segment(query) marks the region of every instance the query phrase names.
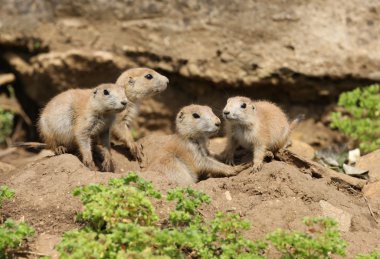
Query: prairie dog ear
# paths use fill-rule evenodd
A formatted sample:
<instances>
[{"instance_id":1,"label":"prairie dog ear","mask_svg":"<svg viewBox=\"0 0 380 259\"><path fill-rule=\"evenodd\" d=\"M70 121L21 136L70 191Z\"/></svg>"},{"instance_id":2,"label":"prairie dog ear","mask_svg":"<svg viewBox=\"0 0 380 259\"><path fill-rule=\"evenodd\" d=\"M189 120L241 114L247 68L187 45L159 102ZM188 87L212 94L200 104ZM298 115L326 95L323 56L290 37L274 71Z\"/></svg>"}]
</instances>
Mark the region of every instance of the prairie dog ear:
<instances>
[{"instance_id":1,"label":"prairie dog ear","mask_svg":"<svg viewBox=\"0 0 380 259\"><path fill-rule=\"evenodd\" d=\"M129 86L133 87L135 83L135 80L131 77L129 77L128 84Z\"/></svg>"},{"instance_id":2,"label":"prairie dog ear","mask_svg":"<svg viewBox=\"0 0 380 259\"><path fill-rule=\"evenodd\" d=\"M252 109L255 110L256 110L256 106L253 104L252 105Z\"/></svg>"},{"instance_id":3,"label":"prairie dog ear","mask_svg":"<svg viewBox=\"0 0 380 259\"><path fill-rule=\"evenodd\" d=\"M94 97L97 93L98 89L96 89L93 91Z\"/></svg>"},{"instance_id":4,"label":"prairie dog ear","mask_svg":"<svg viewBox=\"0 0 380 259\"><path fill-rule=\"evenodd\" d=\"M177 117L180 122L184 119L184 113L182 112L180 112Z\"/></svg>"}]
</instances>

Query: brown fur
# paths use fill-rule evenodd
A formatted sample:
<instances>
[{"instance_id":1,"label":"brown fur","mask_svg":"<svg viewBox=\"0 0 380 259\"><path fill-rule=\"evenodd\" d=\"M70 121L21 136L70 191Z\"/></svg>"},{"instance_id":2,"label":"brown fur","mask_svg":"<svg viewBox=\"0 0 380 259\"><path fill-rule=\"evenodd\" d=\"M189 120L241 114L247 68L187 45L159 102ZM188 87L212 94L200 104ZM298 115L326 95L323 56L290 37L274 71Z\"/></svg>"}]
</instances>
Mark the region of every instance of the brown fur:
<instances>
[{"instance_id":1,"label":"brown fur","mask_svg":"<svg viewBox=\"0 0 380 259\"><path fill-rule=\"evenodd\" d=\"M92 145L100 138L103 148L104 160L102 164L102 170L107 171L112 171L113 167L111 157L109 139L109 130L115 118L116 113L120 112L125 109L127 103L127 99L123 88L114 84L103 84L93 89L72 89L64 92L56 96L46 105L41 114L38 124L39 131L48 148L53 150L57 154L79 150L84 164L94 171L96 168L92 156Z\"/></svg>"},{"instance_id":2,"label":"brown fur","mask_svg":"<svg viewBox=\"0 0 380 259\"><path fill-rule=\"evenodd\" d=\"M132 136L130 128L132 122L138 115L141 101L147 98L155 95L165 90L169 81L166 77L149 68L134 68L126 71L120 75L116 82L116 84L123 86L126 90L127 97L130 102L126 110L118 114L115 122L111 129L112 139L117 142L119 142L129 148L133 156L140 162L143 156L142 147L135 142ZM152 75L151 79L145 78L148 74Z\"/></svg>"},{"instance_id":3,"label":"brown fur","mask_svg":"<svg viewBox=\"0 0 380 259\"><path fill-rule=\"evenodd\" d=\"M228 99L227 104L223 111L224 118L226 119L226 130L228 139L228 143L226 148L222 154L222 158L228 163L233 164L235 150L239 145L246 149L252 150L253 154L253 165L252 172L259 171L262 166L264 157L269 151L273 153L284 147L287 143L291 128L286 115L279 107L272 103L267 101L253 101L246 97L234 97ZM292 127L297 123L294 120Z\"/></svg>"},{"instance_id":4,"label":"brown fur","mask_svg":"<svg viewBox=\"0 0 380 259\"><path fill-rule=\"evenodd\" d=\"M234 167L221 163L210 156L207 147L209 137L217 132L220 126L220 120L212 111L210 107L197 105L190 105L181 109L176 118L176 125L177 129L176 134L172 135L159 152L157 156L146 169L146 171L155 171L163 174L168 178L181 184L186 185L197 182L201 177L219 177L235 175L247 167L244 165ZM199 118L194 118L194 114L198 114Z\"/></svg>"}]
</instances>

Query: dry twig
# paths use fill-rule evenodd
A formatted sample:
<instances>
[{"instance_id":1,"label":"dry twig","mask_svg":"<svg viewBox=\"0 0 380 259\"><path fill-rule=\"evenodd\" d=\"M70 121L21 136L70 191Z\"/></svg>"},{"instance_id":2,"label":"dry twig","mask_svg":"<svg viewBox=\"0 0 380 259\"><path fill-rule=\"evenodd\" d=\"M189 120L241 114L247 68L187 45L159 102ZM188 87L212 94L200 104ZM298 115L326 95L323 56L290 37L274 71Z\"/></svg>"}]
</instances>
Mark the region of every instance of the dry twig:
<instances>
[{"instance_id":1,"label":"dry twig","mask_svg":"<svg viewBox=\"0 0 380 259\"><path fill-rule=\"evenodd\" d=\"M369 203L368 199L364 196L363 197L366 203L371 215L374 219L377 224L379 223L375 216L373 211Z\"/></svg>"}]
</instances>

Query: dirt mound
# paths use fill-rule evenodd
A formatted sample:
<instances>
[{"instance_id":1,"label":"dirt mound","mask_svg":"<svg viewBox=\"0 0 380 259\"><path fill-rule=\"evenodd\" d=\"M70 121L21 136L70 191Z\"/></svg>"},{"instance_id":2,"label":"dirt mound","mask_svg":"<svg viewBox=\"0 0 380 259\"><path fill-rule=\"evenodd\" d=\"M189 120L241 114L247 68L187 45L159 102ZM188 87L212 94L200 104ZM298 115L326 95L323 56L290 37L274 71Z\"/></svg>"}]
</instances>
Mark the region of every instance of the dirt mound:
<instances>
[{"instance_id":1,"label":"dirt mound","mask_svg":"<svg viewBox=\"0 0 380 259\"><path fill-rule=\"evenodd\" d=\"M274 161L264 165L263 170L256 174L251 174L244 172L234 177L229 178L209 179L198 183L193 187L203 190L213 198L212 206L209 210L210 215L215 210L238 212L252 223L253 227L247 234L248 238L257 239L278 228L289 229L301 229L303 217L310 217L331 215L321 205L321 201L326 201L350 216L351 220L347 232L343 232L343 237L349 242L348 254L355 254L376 249L380 249L380 245L376 237L380 236L380 228L371 216L364 200L359 193L355 195L346 194L332 185L328 185L324 179L317 179L301 172L293 166L278 161ZM340 221L340 216L335 217ZM339 224L348 224L343 222Z\"/></svg>"},{"instance_id":2,"label":"dirt mound","mask_svg":"<svg viewBox=\"0 0 380 259\"><path fill-rule=\"evenodd\" d=\"M17 195L14 200L5 204L4 209L6 213L13 218L18 219L23 218L33 226L39 232L45 232L55 234L60 233L76 226L74 220L76 212L80 210L81 206L80 201L72 196L72 190L77 186L92 183L105 182L110 178L118 174L94 172L89 170L81 163L77 157L68 154L59 156L49 157L36 162L31 163L6 175L5 184L15 190Z\"/></svg>"},{"instance_id":3,"label":"dirt mound","mask_svg":"<svg viewBox=\"0 0 380 259\"><path fill-rule=\"evenodd\" d=\"M207 179L191 186L204 191L213 199L210 206L205 207L203 213L207 219L216 211L223 211L239 213L252 222L253 228L245 234L250 238L254 240L262 237L267 233L277 228L292 229L302 229L302 218L309 216L317 216L330 215L335 212L336 217L344 231L343 236L349 243L348 254L352 255L362 252L366 252L380 248L378 240L380 233L380 228L371 216L364 200L356 190L351 193L343 192L323 178L315 178L300 171L295 167L279 161L274 161L264 165L263 169L259 173L251 174L244 172L234 177ZM91 183L105 183L111 178L124 176L128 170L137 170L138 166L136 162L129 162L120 151L113 152L117 173L105 173L89 171L75 156L69 154L38 159L3 175L1 184L6 184L16 191L16 197L11 201L5 202L3 210L5 215L17 219L24 219L36 228L38 235L30 246L36 251L52 254L52 246L59 241L59 236L66 231L80 226L75 221L75 215L81 208L81 204L78 198L72 196L72 191L75 187ZM142 176L147 179L153 181L157 189L164 190L177 186L160 176L146 171ZM379 208L374 207L375 213L379 213ZM324 205L327 201L329 210Z\"/></svg>"}]
</instances>

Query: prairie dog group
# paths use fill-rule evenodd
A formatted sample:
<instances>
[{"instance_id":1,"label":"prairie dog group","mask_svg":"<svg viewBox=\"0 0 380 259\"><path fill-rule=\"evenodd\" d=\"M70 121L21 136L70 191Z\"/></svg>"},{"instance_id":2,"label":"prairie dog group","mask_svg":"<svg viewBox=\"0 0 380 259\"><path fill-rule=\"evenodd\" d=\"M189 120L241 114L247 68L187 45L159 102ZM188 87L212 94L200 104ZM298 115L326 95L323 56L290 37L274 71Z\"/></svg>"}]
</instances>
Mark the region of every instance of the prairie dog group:
<instances>
[{"instance_id":1,"label":"prairie dog group","mask_svg":"<svg viewBox=\"0 0 380 259\"><path fill-rule=\"evenodd\" d=\"M159 153L147 167L145 171L153 171L158 172L164 175L169 179L173 180L182 185L185 185L197 182L203 176L215 177L230 176L236 175L241 171L246 168L246 165L232 166L222 163L211 157L207 148L209 137L217 133L220 127L221 123L220 119L213 113L210 107L198 105L189 105L180 110L176 117L176 134L172 135L170 139L162 148Z\"/></svg>"},{"instance_id":2,"label":"prairie dog group","mask_svg":"<svg viewBox=\"0 0 380 259\"><path fill-rule=\"evenodd\" d=\"M287 116L279 107L272 103L265 101L253 101L249 98L240 96L229 98L223 112L223 116L226 122L226 130L228 141L227 146L220 156L227 164L222 163L211 156L207 148L209 138L218 132L221 122L209 106L191 105L183 107L176 116L176 131L163 146L159 153L155 152L145 170L158 172L181 184L195 183L204 177L218 177L235 175L247 168L247 164L234 166L234 154L238 146L251 150L253 154L253 160L252 173L261 169L264 157L267 151L274 153L287 144L290 132L297 122L296 120L289 124ZM93 89L77 89L69 90L58 95L51 100L42 111L38 124L39 131L48 148L59 154L78 150L84 164L94 171L96 167L92 155L92 148L100 139L104 159L101 165L101 171L113 171L113 166L110 150L110 140L118 141L129 148L133 156L141 163L143 155L142 147L133 140L130 128L131 124L137 117L141 101L165 90L169 82L168 78L151 69L145 68L134 68L126 71L120 75L115 84L103 84Z\"/></svg>"},{"instance_id":3,"label":"prairie dog group","mask_svg":"<svg viewBox=\"0 0 380 259\"><path fill-rule=\"evenodd\" d=\"M142 147L135 142L132 136L130 128L132 121L134 121L138 115L140 103L145 99L153 96L165 90L169 82L168 78L149 68L133 68L122 73L115 83L125 88L127 97L130 102L126 110L118 114L115 122L111 129L112 139L117 141L129 148L132 155L140 162L143 156Z\"/></svg>"},{"instance_id":4,"label":"prairie dog group","mask_svg":"<svg viewBox=\"0 0 380 259\"><path fill-rule=\"evenodd\" d=\"M97 87L92 89L74 89L68 90L54 97L43 109L38 122L38 128L41 136L48 148L53 150L56 154L60 154L79 150L84 164L92 170L97 170L92 155L92 146L99 138L103 147L104 160L102 164L102 170L107 171L113 171L110 149L109 130L115 118L116 114L124 110L127 106L127 99L124 88L114 84L102 84Z\"/></svg>"},{"instance_id":5,"label":"prairie dog group","mask_svg":"<svg viewBox=\"0 0 380 259\"><path fill-rule=\"evenodd\" d=\"M286 115L279 107L272 103L267 101L252 101L250 98L237 96L228 99L225 107L223 110L223 116L226 121L226 132L228 139L227 148L222 152L222 157L228 164L233 164L235 151L239 145L246 149L253 151L253 163L252 172L256 172L262 168L264 156L268 150L274 153L285 146L287 143L290 132L297 122L296 120L290 124Z\"/></svg>"}]
</instances>

